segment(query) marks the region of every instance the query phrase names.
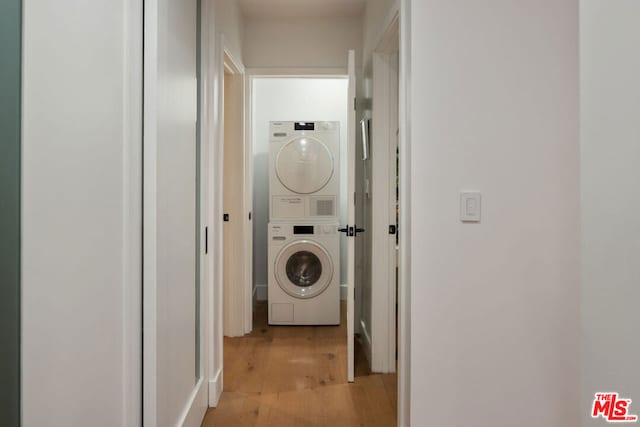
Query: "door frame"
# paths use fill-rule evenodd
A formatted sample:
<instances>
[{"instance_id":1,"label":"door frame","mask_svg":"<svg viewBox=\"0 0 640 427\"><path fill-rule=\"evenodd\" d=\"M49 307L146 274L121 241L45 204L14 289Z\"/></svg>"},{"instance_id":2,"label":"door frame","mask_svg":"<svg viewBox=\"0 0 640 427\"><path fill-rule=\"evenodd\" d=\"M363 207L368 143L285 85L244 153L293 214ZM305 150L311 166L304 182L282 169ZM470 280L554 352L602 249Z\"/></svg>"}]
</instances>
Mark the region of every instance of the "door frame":
<instances>
[{"instance_id":1,"label":"door frame","mask_svg":"<svg viewBox=\"0 0 640 427\"><path fill-rule=\"evenodd\" d=\"M216 407L223 391L224 293L224 249L223 220L224 206L223 202L224 186L224 85L225 55L239 75L246 76L245 67L223 33L218 32L215 23L215 8L213 0L204 0L202 30L202 68L203 84L201 89L202 115L202 137L206 147L203 156L207 172L205 193L203 195L203 202L207 207L208 234L207 238L208 248L207 270L209 274L206 280L208 293L207 304L207 325L206 330L208 342L206 356L209 378L209 407ZM249 273L244 269L245 285L240 288L238 301L242 302L241 321L245 333L250 332L252 325L251 309L247 317L245 306L251 307L252 301L246 301L246 287L251 288L252 276L252 264ZM241 128L246 154L246 106L242 106L245 124ZM246 100L246 85L242 84L242 103ZM252 236L252 222L246 222L250 240ZM251 244L247 238L244 244Z\"/></svg>"},{"instance_id":2,"label":"door frame","mask_svg":"<svg viewBox=\"0 0 640 427\"><path fill-rule=\"evenodd\" d=\"M238 133L238 140L242 142L241 152L237 154L242 165L240 173L242 192L243 196L237 214L239 223L228 223L241 242L242 254L252 254L252 223L248 216L251 211L252 198L248 197L251 193L251 184L249 180L251 176L251 158L247 154L251 152L251 145L245 135L246 125L245 90L245 69L243 64L233 52L223 35L220 39L221 43L220 50L222 54L221 92L222 102L220 128L220 161L219 165L222 174L221 189L224 200L225 184L225 137L225 123L226 97L225 90L227 75L232 76L230 86L234 92L233 96L235 100L241 104L236 109L240 117L238 122L234 124ZM222 258L223 292L223 309L226 319L225 336L241 336L252 331L252 262L246 262L242 265L234 263L234 267L242 271L236 271L237 277L242 277L242 286L231 288L232 292L225 294L224 282L225 270L230 267L224 256L224 249L221 254ZM223 229L223 248L226 237ZM223 212L226 208L223 199Z\"/></svg>"},{"instance_id":3,"label":"door frame","mask_svg":"<svg viewBox=\"0 0 640 427\"><path fill-rule=\"evenodd\" d=\"M399 224L403 225L399 233L398 268L398 383L397 426L408 426L411 422L411 288L412 281L411 274L411 218L410 213L412 184L411 179L411 152L412 136L410 132L411 104L411 4L412 0L400 0L399 9L399 32L400 36L399 49L399 121L398 126L400 130L398 139L399 153Z\"/></svg>"},{"instance_id":4,"label":"door frame","mask_svg":"<svg viewBox=\"0 0 640 427\"><path fill-rule=\"evenodd\" d=\"M398 141L400 169L399 203L400 207L399 221L402 226L398 257L398 415L398 426L406 426L410 424L411 370L410 362L411 310L411 278L410 274L411 260L411 240L410 236L411 224L409 211L411 190L410 171L411 137L409 127L411 92L411 47L410 42L411 0L400 0L393 11L393 15L398 14L400 23L399 96L399 124L400 132ZM250 80L256 77L314 77L343 76L347 74L344 68L254 68L246 70L246 77ZM210 406L216 406L222 390L222 359L223 343L222 334L217 332L213 339L213 348L210 354ZM213 298L209 299L211 313L217 313L217 320L211 315L209 326L212 332L219 328L221 332L221 300L218 287L211 281ZM247 86L245 106L247 120L245 138L251 139L251 81ZM208 59L208 80L214 87L218 72L215 66L219 59L219 55L215 54ZM220 108L219 89L207 91L205 96L212 108ZM221 231L221 218L222 214L220 203L216 209L214 200L212 224L220 223L220 229L216 226L215 230ZM213 139L216 134L213 130L214 115L212 114L205 119L208 124L208 138ZM221 234L217 233L211 237L219 252L222 243ZM210 180L211 188L219 188L220 179L212 172ZM220 263L212 262L212 268L219 267ZM215 268L216 275L220 275L220 268ZM215 162L211 161L211 167L215 166Z\"/></svg>"},{"instance_id":5,"label":"door frame","mask_svg":"<svg viewBox=\"0 0 640 427\"><path fill-rule=\"evenodd\" d=\"M387 28L380 42L372 55L373 69L372 88L374 100L372 107L371 140L371 182L372 260L387 260L387 262L371 262L371 312L376 314L371 318L371 368L372 372L391 373L396 371L396 271L397 263L395 234L389 234L389 226L395 223L395 194L396 130L399 126L398 95L398 73L391 61L399 48L399 15L396 14Z\"/></svg>"}]
</instances>

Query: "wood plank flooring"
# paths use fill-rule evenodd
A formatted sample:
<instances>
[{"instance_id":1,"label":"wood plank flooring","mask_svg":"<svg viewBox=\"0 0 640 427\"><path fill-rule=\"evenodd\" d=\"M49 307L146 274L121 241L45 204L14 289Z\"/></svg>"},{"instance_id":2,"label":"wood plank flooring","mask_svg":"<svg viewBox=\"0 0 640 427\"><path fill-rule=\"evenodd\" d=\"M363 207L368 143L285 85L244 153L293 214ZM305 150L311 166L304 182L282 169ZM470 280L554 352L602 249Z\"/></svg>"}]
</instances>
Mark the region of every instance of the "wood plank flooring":
<instances>
[{"instance_id":1,"label":"wood plank flooring","mask_svg":"<svg viewBox=\"0 0 640 427\"><path fill-rule=\"evenodd\" d=\"M341 326L267 326L267 307L265 303L258 303L254 315L254 331L247 336L236 338L224 338L224 390L217 408L210 408L203 422L202 427L226 426L396 426L396 375L370 374L364 354L356 342L356 382L351 384L347 383L346 360L346 319L343 306Z\"/></svg>"}]
</instances>

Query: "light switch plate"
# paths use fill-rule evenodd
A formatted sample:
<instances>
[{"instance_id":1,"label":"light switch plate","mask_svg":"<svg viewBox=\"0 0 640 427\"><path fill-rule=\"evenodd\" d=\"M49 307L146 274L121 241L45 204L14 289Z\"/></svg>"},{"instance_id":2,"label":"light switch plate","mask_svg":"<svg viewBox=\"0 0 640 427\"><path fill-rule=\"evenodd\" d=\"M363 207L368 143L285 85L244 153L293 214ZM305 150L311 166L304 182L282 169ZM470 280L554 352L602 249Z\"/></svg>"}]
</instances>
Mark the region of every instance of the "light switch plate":
<instances>
[{"instance_id":1,"label":"light switch plate","mask_svg":"<svg viewBox=\"0 0 640 427\"><path fill-rule=\"evenodd\" d=\"M481 214L481 194L478 192L460 192L460 220L463 222L480 222Z\"/></svg>"}]
</instances>

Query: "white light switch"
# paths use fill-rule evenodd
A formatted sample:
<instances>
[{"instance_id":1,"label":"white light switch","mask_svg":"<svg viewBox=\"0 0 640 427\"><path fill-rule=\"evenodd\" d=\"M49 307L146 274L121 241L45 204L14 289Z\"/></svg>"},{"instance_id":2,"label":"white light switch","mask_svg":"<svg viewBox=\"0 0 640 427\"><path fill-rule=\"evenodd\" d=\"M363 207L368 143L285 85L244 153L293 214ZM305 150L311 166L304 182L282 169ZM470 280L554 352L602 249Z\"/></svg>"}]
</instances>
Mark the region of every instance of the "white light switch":
<instances>
[{"instance_id":1,"label":"white light switch","mask_svg":"<svg viewBox=\"0 0 640 427\"><path fill-rule=\"evenodd\" d=\"M481 194L478 192L462 192L460 195L460 220L464 222L480 222L481 212Z\"/></svg>"}]
</instances>

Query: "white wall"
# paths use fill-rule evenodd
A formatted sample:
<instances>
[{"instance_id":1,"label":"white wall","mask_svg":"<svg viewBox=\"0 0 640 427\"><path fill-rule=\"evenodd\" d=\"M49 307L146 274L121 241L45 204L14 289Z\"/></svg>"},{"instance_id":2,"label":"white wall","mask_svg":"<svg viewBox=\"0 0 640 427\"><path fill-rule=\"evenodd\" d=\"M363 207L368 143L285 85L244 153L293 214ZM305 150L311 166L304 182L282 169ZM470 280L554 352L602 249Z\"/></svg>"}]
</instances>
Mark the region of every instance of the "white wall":
<instances>
[{"instance_id":1,"label":"white wall","mask_svg":"<svg viewBox=\"0 0 640 427\"><path fill-rule=\"evenodd\" d=\"M594 393L602 391L616 391L634 401L630 409L633 414L640 414L640 385L637 374L640 349L636 338L640 319L637 303L640 299L640 264L637 259L640 252L640 220L637 215L640 205L638 196L640 145L640 56L637 49L640 44L640 3L633 0L604 1L600 0L581 0L581 98L582 250L582 413L584 426L601 425L603 420L592 420L589 415Z\"/></svg>"},{"instance_id":2,"label":"white wall","mask_svg":"<svg viewBox=\"0 0 640 427\"><path fill-rule=\"evenodd\" d=\"M578 0L542 0L525 4L508 0L472 1L431 0L411 2L410 135L411 215L411 425L499 427L574 427L580 425L579 400L579 157ZM459 221L459 191L477 190L482 192L482 223L465 225Z\"/></svg>"},{"instance_id":3,"label":"white wall","mask_svg":"<svg viewBox=\"0 0 640 427\"><path fill-rule=\"evenodd\" d=\"M347 106L347 92L348 80L336 78L254 78L252 87L254 176L254 282L259 287L259 297L264 297L264 290L267 284L267 251L268 247L267 230L269 219L268 183L269 179L268 161L269 145L269 121L340 121L341 160L340 158L340 223L346 225L346 170ZM341 240L341 265L346 266L345 236ZM346 283L346 268L341 268L341 283Z\"/></svg>"},{"instance_id":4,"label":"white wall","mask_svg":"<svg viewBox=\"0 0 640 427\"><path fill-rule=\"evenodd\" d=\"M112 426L140 425L140 289L140 233L141 113L142 3L101 0L91 2L34 0L24 3L23 136L22 323L22 426Z\"/></svg>"},{"instance_id":5,"label":"white wall","mask_svg":"<svg viewBox=\"0 0 640 427\"><path fill-rule=\"evenodd\" d=\"M282 19L253 17L246 19L244 35L244 59L246 67L257 68L296 68L300 67L309 68L341 68L346 70L347 64L347 53L350 48L360 51L362 43L362 22L360 18L340 18L300 19L288 18Z\"/></svg>"},{"instance_id":6,"label":"white wall","mask_svg":"<svg viewBox=\"0 0 640 427\"><path fill-rule=\"evenodd\" d=\"M390 23L390 19L396 14L399 9L400 0L368 0L365 8L363 20L363 63L370 73L370 67L372 58L372 54L380 42L384 32Z\"/></svg>"},{"instance_id":7,"label":"white wall","mask_svg":"<svg viewBox=\"0 0 640 427\"><path fill-rule=\"evenodd\" d=\"M219 34L223 35L227 46L236 60L242 62L243 55L244 33L245 24L238 0L213 0L215 5L214 22L215 20L215 31Z\"/></svg>"}]
</instances>

